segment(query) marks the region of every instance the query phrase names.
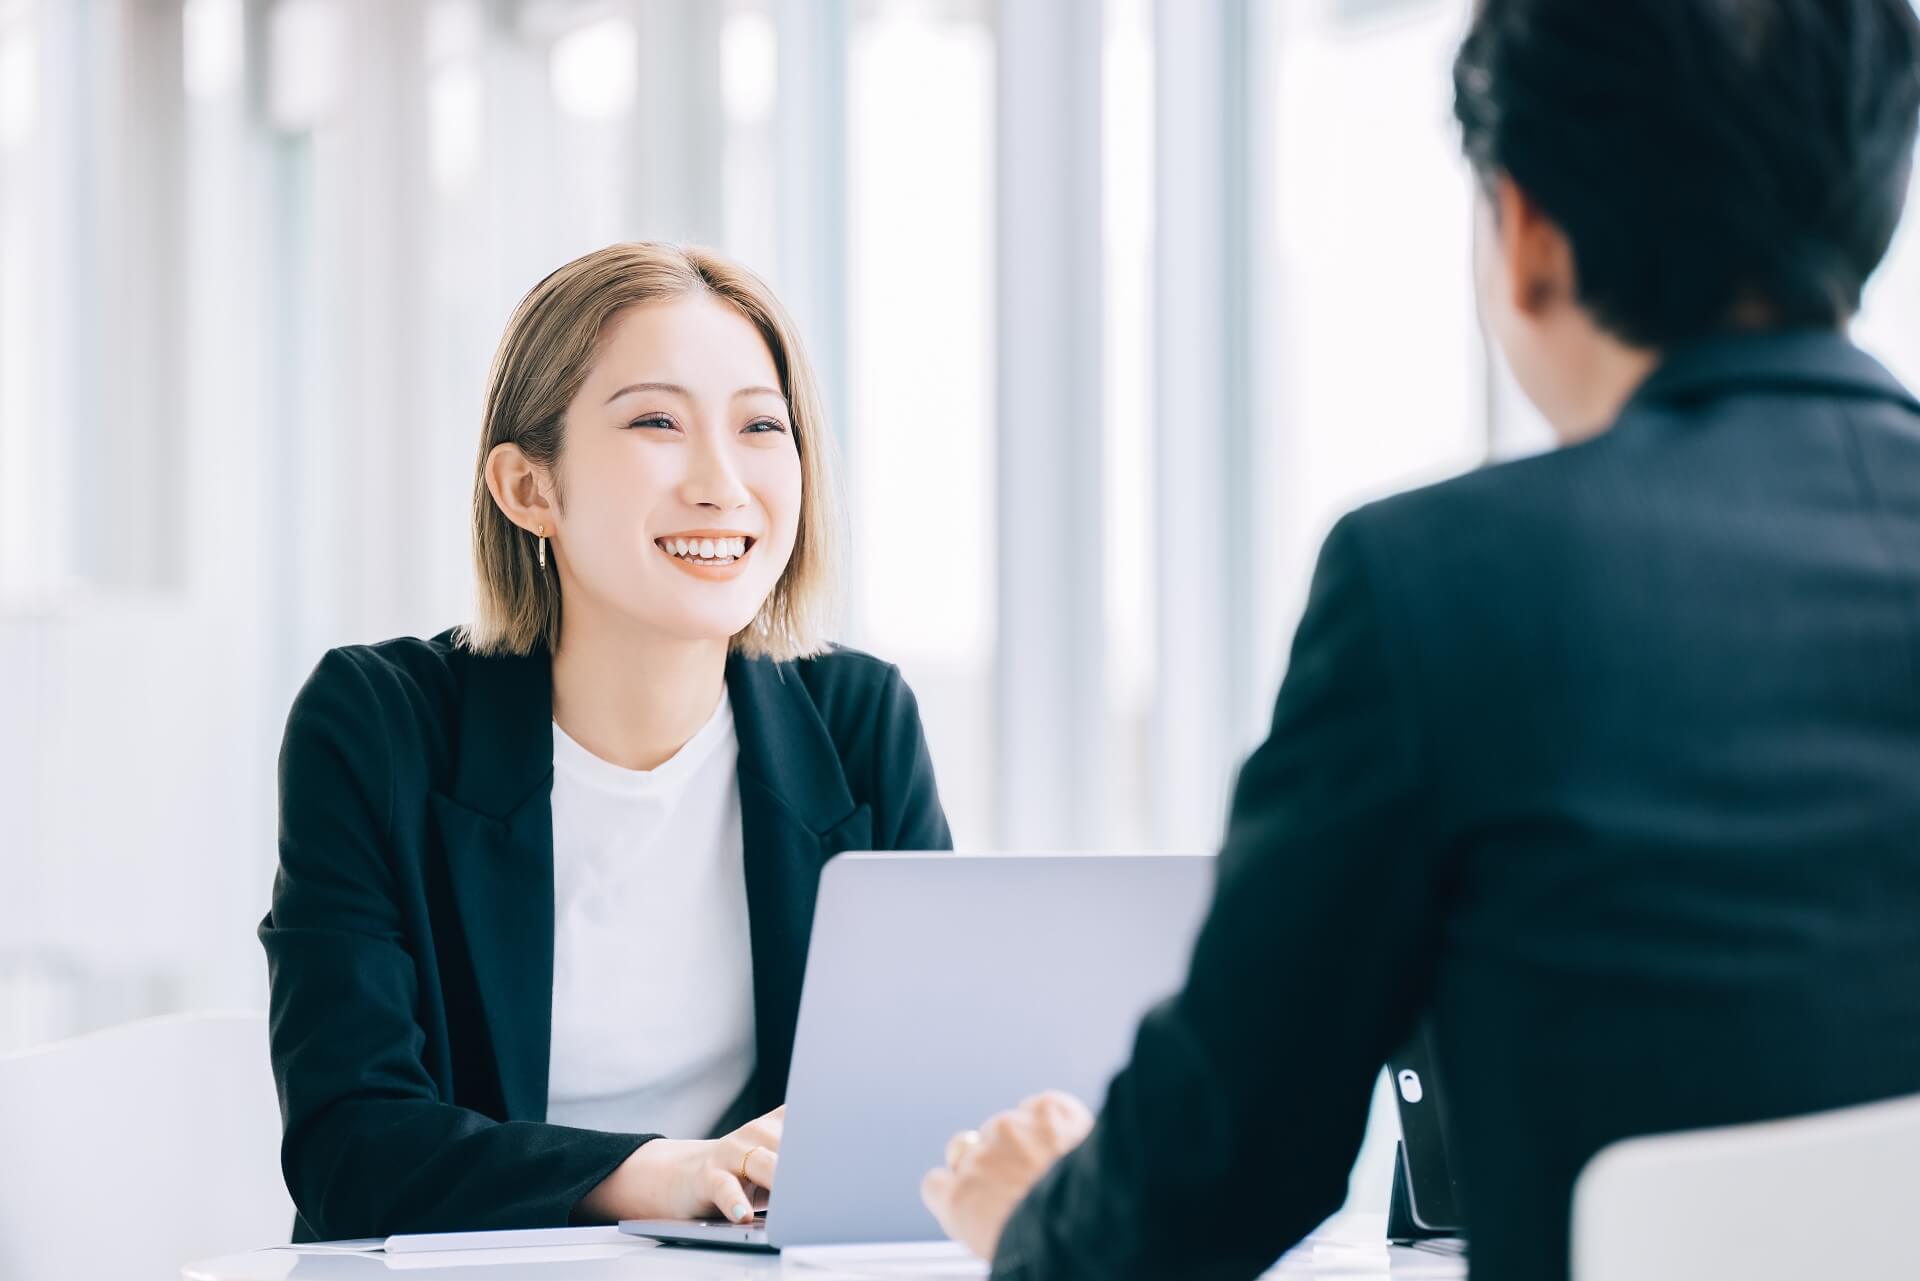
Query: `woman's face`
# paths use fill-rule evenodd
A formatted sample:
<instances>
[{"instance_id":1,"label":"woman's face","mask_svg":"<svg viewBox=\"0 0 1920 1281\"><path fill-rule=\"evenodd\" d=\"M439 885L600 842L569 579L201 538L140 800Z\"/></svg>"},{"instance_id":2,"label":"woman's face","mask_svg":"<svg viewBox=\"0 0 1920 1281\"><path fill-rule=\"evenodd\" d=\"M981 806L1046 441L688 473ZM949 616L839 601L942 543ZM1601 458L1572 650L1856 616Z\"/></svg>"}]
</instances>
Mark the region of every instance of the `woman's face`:
<instances>
[{"instance_id":1,"label":"woman's face","mask_svg":"<svg viewBox=\"0 0 1920 1281\"><path fill-rule=\"evenodd\" d=\"M802 496L801 470L790 414L770 351L753 323L713 295L701 290L678 299L630 308L608 324L597 360L566 412L558 477L562 497L553 538L566 619L606 614L678 640L725 640L748 626L781 576L794 549Z\"/></svg>"}]
</instances>

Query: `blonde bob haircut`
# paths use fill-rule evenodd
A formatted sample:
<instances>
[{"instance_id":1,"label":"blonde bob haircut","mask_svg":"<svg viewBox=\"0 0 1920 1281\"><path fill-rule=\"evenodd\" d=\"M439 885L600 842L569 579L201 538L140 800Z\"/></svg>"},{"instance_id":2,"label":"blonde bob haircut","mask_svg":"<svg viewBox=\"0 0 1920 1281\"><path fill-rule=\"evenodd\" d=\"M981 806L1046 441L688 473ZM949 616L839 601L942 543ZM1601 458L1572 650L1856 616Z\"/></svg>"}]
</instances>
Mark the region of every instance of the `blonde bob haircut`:
<instances>
[{"instance_id":1,"label":"blonde bob haircut","mask_svg":"<svg viewBox=\"0 0 1920 1281\"><path fill-rule=\"evenodd\" d=\"M473 541L478 584L475 618L461 640L481 655L528 655L543 643L550 652L558 647L562 604L556 570L539 566L534 535L511 522L495 502L486 482L486 462L494 447L511 442L535 465L554 470L564 448L564 415L597 357L605 330L625 309L706 291L751 321L766 343L776 366L801 467L802 491L796 538L789 562L752 622L732 638L731 649L749 656L790 660L822 653L838 609L840 511L821 394L791 319L766 285L746 269L706 249L640 241L613 245L578 258L551 273L522 299L512 314L490 370L473 498ZM555 502L565 504L556 469Z\"/></svg>"}]
</instances>

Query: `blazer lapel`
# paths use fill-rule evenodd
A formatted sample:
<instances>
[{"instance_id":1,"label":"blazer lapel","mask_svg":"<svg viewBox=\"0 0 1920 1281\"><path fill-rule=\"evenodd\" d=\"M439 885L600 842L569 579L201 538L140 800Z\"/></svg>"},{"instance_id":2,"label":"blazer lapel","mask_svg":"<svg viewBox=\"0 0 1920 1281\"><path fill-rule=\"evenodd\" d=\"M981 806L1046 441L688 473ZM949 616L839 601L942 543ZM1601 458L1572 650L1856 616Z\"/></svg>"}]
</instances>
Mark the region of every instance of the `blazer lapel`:
<instances>
[{"instance_id":1,"label":"blazer lapel","mask_svg":"<svg viewBox=\"0 0 1920 1281\"><path fill-rule=\"evenodd\" d=\"M728 682L738 739L744 863L752 945L758 1064L753 1092L760 1112L783 1102L820 870L826 859L842 851L872 848L871 809L854 803L836 746L799 676L781 664L735 656L728 661Z\"/></svg>"},{"instance_id":2,"label":"blazer lapel","mask_svg":"<svg viewBox=\"0 0 1920 1281\"><path fill-rule=\"evenodd\" d=\"M505 1120L545 1119L551 1034L554 899L551 805L552 761L550 664L544 648L527 657L466 657L452 788L431 798L452 898L462 929L497 1067Z\"/></svg>"}]
</instances>

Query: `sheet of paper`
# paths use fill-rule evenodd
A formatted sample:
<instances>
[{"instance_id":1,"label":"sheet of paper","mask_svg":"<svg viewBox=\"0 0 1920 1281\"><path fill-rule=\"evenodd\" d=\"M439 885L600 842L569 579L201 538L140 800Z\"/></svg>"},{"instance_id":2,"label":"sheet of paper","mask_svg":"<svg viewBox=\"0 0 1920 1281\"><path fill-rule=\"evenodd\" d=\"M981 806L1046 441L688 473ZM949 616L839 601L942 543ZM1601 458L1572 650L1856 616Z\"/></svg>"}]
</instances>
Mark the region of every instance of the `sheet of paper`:
<instances>
[{"instance_id":1,"label":"sheet of paper","mask_svg":"<svg viewBox=\"0 0 1920 1281\"><path fill-rule=\"evenodd\" d=\"M914 1281L975 1281L988 1275L988 1266L957 1244L947 1242L816 1247L791 1247L783 1252L783 1262L797 1270L816 1269L831 1273L837 1278L858 1278L862 1281L891 1281L896 1278L910 1278Z\"/></svg>"}]
</instances>

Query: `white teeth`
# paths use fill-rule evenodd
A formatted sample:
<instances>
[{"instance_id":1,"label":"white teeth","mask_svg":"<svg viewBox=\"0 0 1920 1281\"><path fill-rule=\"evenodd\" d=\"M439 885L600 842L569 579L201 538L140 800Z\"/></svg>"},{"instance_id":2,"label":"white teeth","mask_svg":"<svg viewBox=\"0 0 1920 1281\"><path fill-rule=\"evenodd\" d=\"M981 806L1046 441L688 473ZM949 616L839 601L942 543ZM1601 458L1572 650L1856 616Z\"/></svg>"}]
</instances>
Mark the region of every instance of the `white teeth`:
<instances>
[{"instance_id":1,"label":"white teeth","mask_svg":"<svg viewBox=\"0 0 1920 1281\"><path fill-rule=\"evenodd\" d=\"M744 537L718 538L696 538L690 539L669 537L659 540L660 546L670 555L693 560L727 563L745 556L748 540Z\"/></svg>"}]
</instances>

